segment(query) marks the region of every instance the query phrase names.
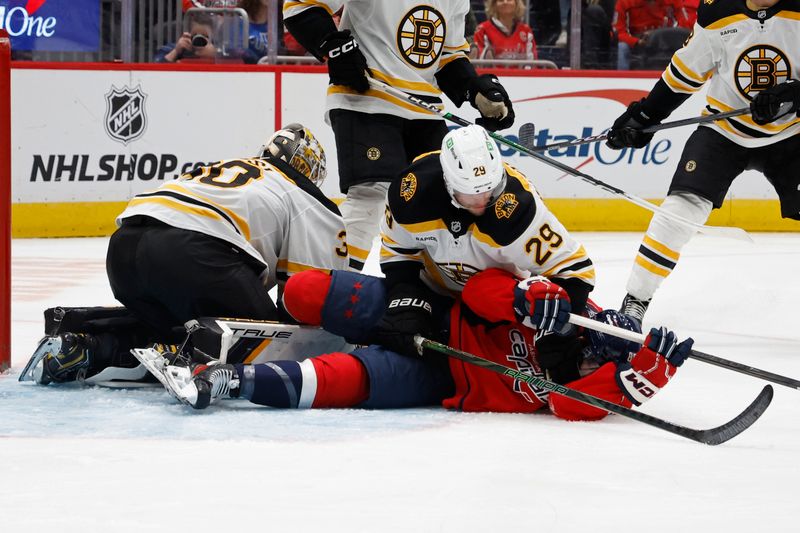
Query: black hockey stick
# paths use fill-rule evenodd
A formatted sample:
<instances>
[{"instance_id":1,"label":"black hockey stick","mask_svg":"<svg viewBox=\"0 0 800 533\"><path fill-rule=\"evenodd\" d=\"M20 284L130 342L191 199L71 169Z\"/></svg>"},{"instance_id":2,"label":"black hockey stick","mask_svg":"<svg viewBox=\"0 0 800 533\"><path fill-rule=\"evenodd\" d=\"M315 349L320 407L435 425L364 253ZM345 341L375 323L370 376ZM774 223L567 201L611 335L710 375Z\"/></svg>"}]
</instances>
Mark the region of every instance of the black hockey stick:
<instances>
[{"instance_id":1,"label":"black hockey stick","mask_svg":"<svg viewBox=\"0 0 800 533\"><path fill-rule=\"evenodd\" d=\"M784 376L732 361L696 350L691 350L689 357L714 365L792 388L800 390L800 381ZM570 314L569 322L573 324L605 333L641 344L645 341L646 336L642 334L597 321L575 314Z\"/></svg>"},{"instance_id":2,"label":"black hockey stick","mask_svg":"<svg viewBox=\"0 0 800 533\"><path fill-rule=\"evenodd\" d=\"M416 335L415 341L419 348L427 348L529 384L603 410L617 414L704 444L717 445L726 442L749 428L765 411L770 404L773 396L773 388L767 384L752 403L743 411L733 419L719 427L703 430L687 428L641 412L633 410L586 393L505 366L486 359Z\"/></svg>"},{"instance_id":3,"label":"black hockey stick","mask_svg":"<svg viewBox=\"0 0 800 533\"><path fill-rule=\"evenodd\" d=\"M493 132L489 132L490 136L497 141L552 167L557 168L565 173L579 178L614 195L621 196L629 201L654 213L658 213L674 221L691 227L701 233L751 242L751 238L743 229L736 227L730 227L708 226L696 223L660 207L639 197L635 196L549 157L531 150L520 144ZM415 96L390 86L373 78L369 78L369 82L372 87L397 98L401 98L419 107L461 126L470 126L471 122L447 112L433 104L426 102Z\"/></svg>"},{"instance_id":4,"label":"black hockey stick","mask_svg":"<svg viewBox=\"0 0 800 533\"><path fill-rule=\"evenodd\" d=\"M608 134L606 133L540 146L535 146L535 126L531 123L525 123L519 127L519 135L520 143L527 148L535 152L544 152L549 150L581 145L596 142L603 141L608 138ZM726 112L696 117L664 123L651 126L641 129L645 133L653 133L662 130L690 125L716 121L743 115L750 113L750 108L746 107Z\"/></svg>"}]
</instances>

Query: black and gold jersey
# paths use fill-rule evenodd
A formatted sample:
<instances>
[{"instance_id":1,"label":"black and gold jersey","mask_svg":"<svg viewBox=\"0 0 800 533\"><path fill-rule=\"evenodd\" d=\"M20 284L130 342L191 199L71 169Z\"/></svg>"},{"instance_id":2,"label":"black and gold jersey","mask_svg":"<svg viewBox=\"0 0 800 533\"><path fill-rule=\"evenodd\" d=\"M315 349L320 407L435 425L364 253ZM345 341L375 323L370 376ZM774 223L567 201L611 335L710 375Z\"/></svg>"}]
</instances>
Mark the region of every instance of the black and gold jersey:
<instances>
[{"instance_id":1,"label":"black and gold jersey","mask_svg":"<svg viewBox=\"0 0 800 533\"><path fill-rule=\"evenodd\" d=\"M296 272L312 268L321 270L344 269L347 265L347 253L344 224L336 205L324 196L312 182L281 161L254 158L227 160L196 169L152 191L136 195L117 219L118 224L127 217L146 214L171 226L198 232L224 240L243 250L267 266L265 285L269 288Z\"/></svg>"},{"instance_id":2,"label":"black and gold jersey","mask_svg":"<svg viewBox=\"0 0 800 533\"><path fill-rule=\"evenodd\" d=\"M691 36L682 48L676 52L661 78L674 93L688 94L696 92L704 85L708 85L706 114L747 107L758 92L790 79L800 79L800 0L782 0L771 8L755 11L748 8L745 0L701 0L698 11L698 18ZM800 119L792 113L768 125L756 125L750 116L746 115L706 124L737 144L747 147L766 146L800 133Z\"/></svg>"},{"instance_id":3,"label":"black and gold jersey","mask_svg":"<svg viewBox=\"0 0 800 533\"><path fill-rule=\"evenodd\" d=\"M594 283L595 273L593 264L583 246L573 238L548 208L524 175L510 165L504 165L507 178L506 186L495 202L479 217L453 205L445 187L438 151L420 157L390 186L387 198L386 215L382 223L382 241L381 264L390 268L394 263L413 262L421 264L423 281L439 292L452 294L460 292L468 279L476 273L491 267L502 268L520 277L535 275L566 279L579 279L591 287Z\"/></svg>"}]
</instances>

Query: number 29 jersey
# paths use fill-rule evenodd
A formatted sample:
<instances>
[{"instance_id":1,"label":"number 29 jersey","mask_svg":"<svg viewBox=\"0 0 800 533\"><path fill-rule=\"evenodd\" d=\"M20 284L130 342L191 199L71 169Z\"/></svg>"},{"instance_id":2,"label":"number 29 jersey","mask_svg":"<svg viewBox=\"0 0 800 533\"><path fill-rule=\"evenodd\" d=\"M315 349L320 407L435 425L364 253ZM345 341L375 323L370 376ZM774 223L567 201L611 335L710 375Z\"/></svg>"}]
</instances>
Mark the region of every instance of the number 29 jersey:
<instances>
[{"instance_id":1,"label":"number 29 jersey","mask_svg":"<svg viewBox=\"0 0 800 533\"><path fill-rule=\"evenodd\" d=\"M131 199L123 213L116 219L119 226L125 218L137 215L146 215L171 226L202 233L227 241L263 263L266 268L262 276L268 290L278 283L282 285L289 276L299 271L310 269L329 270L346 268L347 256L344 225L338 209L312 182L281 161L254 158L228 160L196 169L152 191L140 194Z\"/></svg>"}]
</instances>

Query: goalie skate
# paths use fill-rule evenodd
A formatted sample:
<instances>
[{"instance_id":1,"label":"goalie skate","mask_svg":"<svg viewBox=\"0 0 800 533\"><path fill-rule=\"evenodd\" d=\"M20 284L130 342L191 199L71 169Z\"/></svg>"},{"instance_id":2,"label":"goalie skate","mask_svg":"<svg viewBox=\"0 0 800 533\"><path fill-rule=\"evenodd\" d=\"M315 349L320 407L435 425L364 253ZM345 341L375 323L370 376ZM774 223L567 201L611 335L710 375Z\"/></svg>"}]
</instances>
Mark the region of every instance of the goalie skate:
<instances>
[{"instance_id":1,"label":"goalie skate","mask_svg":"<svg viewBox=\"0 0 800 533\"><path fill-rule=\"evenodd\" d=\"M185 364L179 357L175 357L175 362L170 362L165 353L161 352L155 348L132 349L131 352L165 388L169 394L181 402L191 405L196 400L197 388L191 385L192 371L189 365Z\"/></svg>"},{"instance_id":2,"label":"goalie skate","mask_svg":"<svg viewBox=\"0 0 800 533\"><path fill-rule=\"evenodd\" d=\"M62 341L61 336L47 336L41 339L37 347L19 376L18 381L35 381L41 384L43 372L43 360L47 355L57 353L61 350Z\"/></svg>"}]
</instances>

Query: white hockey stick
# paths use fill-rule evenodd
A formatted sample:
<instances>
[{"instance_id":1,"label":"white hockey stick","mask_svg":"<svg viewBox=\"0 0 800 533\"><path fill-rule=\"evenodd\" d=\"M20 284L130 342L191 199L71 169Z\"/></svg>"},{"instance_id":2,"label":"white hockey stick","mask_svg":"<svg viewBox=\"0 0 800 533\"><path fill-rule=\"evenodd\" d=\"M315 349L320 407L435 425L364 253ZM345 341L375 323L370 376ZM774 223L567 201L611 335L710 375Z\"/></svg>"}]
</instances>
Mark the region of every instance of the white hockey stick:
<instances>
[{"instance_id":1,"label":"white hockey stick","mask_svg":"<svg viewBox=\"0 0 800 533\"><path fill-rule=\"evenodd\" d=\"M800 390L800 381L784 376L732 361L706 353L691 349L689 357L714 365L792 388ZM594 330L641 344L646 340L646 335L631 331L575 314L570 314L569 322L575 325Z\"/></svg>"},{"instance_id":2,"label":"white hockey stick","mask_svg":"<svg viewBox=\"0 0 800 533\"><path fill-rule=\"evenodd\" d=\"M697 231L704 234L753 242L752 238L742 228L732 227L708 226L691 221L643 199L626 192L556 160L529 149L522 145L493 132L489 132L490 136L497 141L516 150L568 174L579 178L612 194L623 197L633 203L654 213L658 213L676 222L693 228ZM369 78L369 82L372 87L393 96L404 100L462 126L470 126L471 122L447 112L433 104L426 102L415 96L390 86L373 78Z\"/></svg>"}]
</instances>

